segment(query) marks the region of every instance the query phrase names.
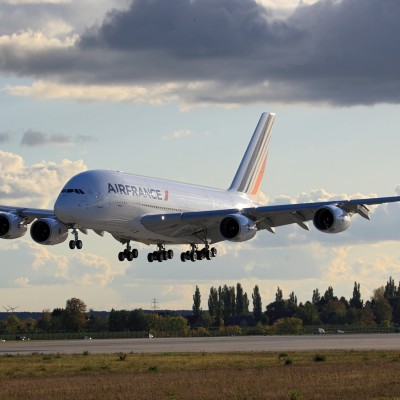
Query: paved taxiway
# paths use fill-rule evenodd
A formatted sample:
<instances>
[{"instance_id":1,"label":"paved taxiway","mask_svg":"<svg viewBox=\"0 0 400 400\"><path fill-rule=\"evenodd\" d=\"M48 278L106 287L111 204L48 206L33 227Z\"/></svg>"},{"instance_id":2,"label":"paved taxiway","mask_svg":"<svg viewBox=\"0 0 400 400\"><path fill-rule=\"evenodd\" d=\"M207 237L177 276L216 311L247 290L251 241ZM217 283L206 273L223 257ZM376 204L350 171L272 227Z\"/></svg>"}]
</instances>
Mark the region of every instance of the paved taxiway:
<instances>
[{"instance_id":1,"label":"paved taxiway","mask_svg":"<svg viewBox=\"0 0 400 400\"><path fill-rule=\"evenodd\" d=\"M400 334L345 334L343 335L316 335L294 336L261 336L229 337L197 338L174 338L128 339L84 340L49 341L28 341L0 343L0 354L62 353L67 354L76 354L88 351L93 354L100 353L130 353L157 353L180 352L243 352L288 351L341 350L400 350Z\"/></svg>"}]
</instances>

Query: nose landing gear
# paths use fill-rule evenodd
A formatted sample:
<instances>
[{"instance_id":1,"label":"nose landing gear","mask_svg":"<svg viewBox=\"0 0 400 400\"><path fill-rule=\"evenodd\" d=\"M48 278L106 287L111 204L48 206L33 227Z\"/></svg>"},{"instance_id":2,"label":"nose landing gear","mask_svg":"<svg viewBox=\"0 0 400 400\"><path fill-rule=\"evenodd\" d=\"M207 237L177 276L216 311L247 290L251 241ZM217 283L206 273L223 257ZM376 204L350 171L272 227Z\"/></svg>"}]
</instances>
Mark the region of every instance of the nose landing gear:
<instances>
[{"instance_id":1,"label":"nose landing gear","mask_svg":"<svg viewBox=\"0 0 400 400\"><path fill-rule=\"evenodd\" d=\"M82 249L83 245L82 241L78 239L78 232L76 228L73 228L72 233L74 236L74 240L70 240L69 245L69 247L71 250L77 248L78 250Z\"/></svg>"}]
</instances>

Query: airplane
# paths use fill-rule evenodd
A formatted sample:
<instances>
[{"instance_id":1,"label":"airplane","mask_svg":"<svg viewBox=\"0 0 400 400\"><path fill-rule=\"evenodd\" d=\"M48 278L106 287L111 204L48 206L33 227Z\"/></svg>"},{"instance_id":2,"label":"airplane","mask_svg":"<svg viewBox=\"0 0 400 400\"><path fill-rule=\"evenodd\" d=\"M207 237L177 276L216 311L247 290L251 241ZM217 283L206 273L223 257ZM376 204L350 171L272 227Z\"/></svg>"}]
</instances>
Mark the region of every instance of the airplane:
<instances>
[{"instance_id":1,"label":"airplane","mask_svg":"<svg viewBox=\"0 0 400 400\"><path fill-rule=\"evenodd\" d=\"M275 228L294 223L309 231L308 221L312 221L317 230L326 233L336 234L348 229L355 214L369 220L371 214L367 206L400 201L400 196L279 205L261 205L256 202L265 170L275 113L263 113L260 118L229 189L225 190L107 170L89 170L73 176L62 189L55 202L53 210L5 206L0 206L0 239L13 239L22 237L27 231L29 223L31 238L40 245L57 245L67 240L70 230L74 238L68 242L70 249L83 249L78 230L86 235L90 229L102 237L107 231L126 248L117 254L120 261L131 261L139 256L138 249L130 247L131 241L156 246L157 250L148 252L147 260L160 262L174 258L174 251L165 247L171 245L189 245L189 250L181 253L180 261L210 260L218 254L214 244L222 241L241 242L254 238L258 231L265 230L275 234Z\"/></svg>"}]
</instances>

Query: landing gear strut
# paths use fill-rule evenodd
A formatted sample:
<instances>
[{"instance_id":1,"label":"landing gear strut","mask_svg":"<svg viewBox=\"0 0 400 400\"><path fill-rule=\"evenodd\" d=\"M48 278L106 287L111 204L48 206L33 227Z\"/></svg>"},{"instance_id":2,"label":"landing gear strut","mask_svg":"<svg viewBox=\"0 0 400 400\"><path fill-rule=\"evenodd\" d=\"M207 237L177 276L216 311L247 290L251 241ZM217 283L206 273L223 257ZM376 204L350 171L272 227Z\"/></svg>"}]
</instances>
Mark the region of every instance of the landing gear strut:
<instances>
[{"instance_id":1,"label":"landing gear strut","mask_svg":"<svg viewBox=\"0 0 400 400\"><path fill-rule=\"evenodd\" d=\"M82 241L78 239L78 232L76 228L73 228L72 233L74 236L74 240L70 240L69 244L69 248L71 249L75 249L76 248L80 250L81 248L82 250L83 245Z\"/></svg>"},{"instance_id":2,"label":"landing gear strut","mask_svg":"<svg viewBox=\"0 0 400 400\"><path fill-rule=\"evenodd\" d=\"M148 253L148 262L152 262L156 260L159 262L165 261L173 258L174 254L172 250L166 250L164 245L162 244L158 244L158 250L150 253Z\"/></svg>"},{"instance_id":3,"label":"landing gear strut","mask_svg":"<svg viewBox=\"0 0 400 400\"><path fill-rule=\"evenodd\" d=\"M190 261L194 262L198 260L202 260L204 259L211 260L212 258L217 256L217 249L213 247L214 248L209 249L209 245L206 241L205 246L203 249L198 249L197 245L193 244L191 244L191 249L190 251L182 252L180 257L182 262Z\"/></svg>"},{"instance_id":4,"label":"landing gear strut","mask_svg":"<svg viewBox=\"0 0 400 400\"><path fill-rule=\"evenodd\" d=\"M138 250L136 249L131 249L130 242L128 241L126 245L126 249L123 251L119 252L118 257L119 261L123 262L126 258L129 261L131 261L136 258L138 257Z\"/></svg>"}]
</instances>

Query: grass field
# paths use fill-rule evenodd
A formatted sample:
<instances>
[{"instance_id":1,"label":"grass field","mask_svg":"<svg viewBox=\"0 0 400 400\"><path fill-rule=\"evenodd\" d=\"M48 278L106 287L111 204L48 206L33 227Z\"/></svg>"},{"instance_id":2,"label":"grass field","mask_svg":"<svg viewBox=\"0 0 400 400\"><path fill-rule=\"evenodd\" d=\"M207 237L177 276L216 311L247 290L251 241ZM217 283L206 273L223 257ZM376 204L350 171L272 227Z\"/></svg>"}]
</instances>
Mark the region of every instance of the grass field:
<instances>
[{"instance_id":1,"label":"grass field","mask_svg":"<svg viewBox=\"0 0 400 400\"><path fill-rule=\"evenodd\" d=\"M400 353L392 351L328 351L319 353L302 352L284 353L233 353L225 354L193 353L92 355L86 352L78 355L52 355L34 354L26 356L18 355L0 356L0 399L66 399L70 400L111 399L297 399L400 399Z\"/></svg>"}]
</instances>

